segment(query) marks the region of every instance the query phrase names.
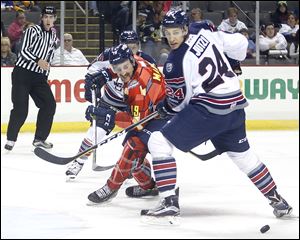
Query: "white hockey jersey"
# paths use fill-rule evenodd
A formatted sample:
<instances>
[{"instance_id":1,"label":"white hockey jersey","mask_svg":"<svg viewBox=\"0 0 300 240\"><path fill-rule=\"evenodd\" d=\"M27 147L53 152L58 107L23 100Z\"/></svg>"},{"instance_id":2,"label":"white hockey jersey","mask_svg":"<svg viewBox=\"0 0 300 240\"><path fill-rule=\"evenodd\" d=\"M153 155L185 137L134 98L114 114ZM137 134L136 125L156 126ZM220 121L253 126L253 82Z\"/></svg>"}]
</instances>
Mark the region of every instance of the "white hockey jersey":
<instances>
[{"instance_id":1,"label":"white hockey jersey","mask_svg":"<svg viewBox=\"0 0 300 240\"><path fill-rule=\"evenodd\" d=\"M115 107L120 108L118 109L126 108L127 106L124 102L124 92L123 88L124 84L122 80L118 77L111 79L113 80L107 82L102 90L102 100L108 104ZM109 68L110 64L108 60L108 56L103 57L105 53L101 53L91 64L88 68L88 74L92 74L104 68Z\"/></svg>"},{"instance_id":2,"label":"white hockey jersey","mask_svg":"<svg viewBox=\"0 0 300 240\"><path fill-rule=\"evenodd\" d=\"M239 80L233 71L224 53L229 57L240 61L244 60L246 56L248 43L247 39L240 33L231 34L220 31L214 32L202 29L195 35L190 35L188 39L177 49L171 52L164 66L164 73L167 86L167 101L174 111L178 112L182 110L187 104L191 103L200 104L207 108L210 112L223 115L242 108L246 107L248 104L241 91Z\"/></svg>"}]
</instances>

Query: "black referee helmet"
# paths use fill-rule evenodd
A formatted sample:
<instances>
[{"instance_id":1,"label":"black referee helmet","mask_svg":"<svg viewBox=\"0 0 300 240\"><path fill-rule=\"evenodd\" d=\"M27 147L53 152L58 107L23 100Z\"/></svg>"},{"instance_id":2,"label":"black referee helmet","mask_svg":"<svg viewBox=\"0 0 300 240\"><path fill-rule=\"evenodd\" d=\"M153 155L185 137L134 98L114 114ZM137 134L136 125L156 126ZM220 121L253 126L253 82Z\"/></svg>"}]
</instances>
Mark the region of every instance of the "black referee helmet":
<instances>
[{"instance_id":1,"label":"black referee helmet","mask_svg":"<svg viewBox=\"0 0 300 240\"><path fill-rule=\"evenodd\" d=\"M42 11L42 15L45 14L56 15L56 10L54 6L45 6Z\"/></svg>"}]
</instances>

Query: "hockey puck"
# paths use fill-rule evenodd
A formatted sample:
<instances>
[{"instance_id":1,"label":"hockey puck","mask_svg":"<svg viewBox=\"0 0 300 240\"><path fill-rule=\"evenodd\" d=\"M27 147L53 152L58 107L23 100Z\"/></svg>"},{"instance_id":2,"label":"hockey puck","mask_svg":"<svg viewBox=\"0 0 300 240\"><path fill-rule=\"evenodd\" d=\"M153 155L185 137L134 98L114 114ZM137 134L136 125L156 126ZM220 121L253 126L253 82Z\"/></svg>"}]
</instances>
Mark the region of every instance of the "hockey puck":
<instances>
[{"instance_id":1,"label":"hockey puck","mask_svg":"<svg viewBox=\"0 0 300 240\"><path fill-rule=\"evenodd\" d=\"M270 228L270 226L268 225L266 225L264 226L260 229L261 234L262 233L263 233L267 232Z\"/></svg>"}]
</instances>

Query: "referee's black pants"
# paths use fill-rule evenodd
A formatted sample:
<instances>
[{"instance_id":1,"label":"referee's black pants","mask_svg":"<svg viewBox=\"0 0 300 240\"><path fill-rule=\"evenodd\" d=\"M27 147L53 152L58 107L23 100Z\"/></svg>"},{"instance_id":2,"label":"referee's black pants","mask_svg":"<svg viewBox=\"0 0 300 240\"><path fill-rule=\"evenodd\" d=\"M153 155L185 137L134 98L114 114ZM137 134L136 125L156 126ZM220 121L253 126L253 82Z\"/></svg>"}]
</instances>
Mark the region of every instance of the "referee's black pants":
<instances>
[{"instance_id":1,"label":"referee's black pants","mask_svg":"<svg viewBox=\"0 0 300 240\"><path fill-rule=\"evenodd\" d=\"M35 139L46 140L49 134L51 129L56 108L56 103L53 95L51 91L50 87L47 82L47 76L42 74L33 72L23 68L17 66L13 69L12 76L12 91L11 96L13 104L8 125L7 136L7 140L16 141L20 129L24 123L26 119L28 114L28 110L29 94L37 107L39 108L36 125Z\"/></svg>"}]
</instances>

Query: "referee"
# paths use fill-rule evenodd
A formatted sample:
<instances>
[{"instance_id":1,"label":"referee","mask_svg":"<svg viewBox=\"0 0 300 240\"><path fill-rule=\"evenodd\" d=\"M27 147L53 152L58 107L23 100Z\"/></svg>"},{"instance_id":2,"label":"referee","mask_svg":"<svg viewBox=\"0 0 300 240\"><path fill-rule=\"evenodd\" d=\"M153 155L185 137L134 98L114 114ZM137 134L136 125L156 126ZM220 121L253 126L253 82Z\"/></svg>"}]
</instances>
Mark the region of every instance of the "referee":
<instances>
[{"instance_id":1,"label":"referee","mask_svg":"<svg viewBox=\"0 0 300 240\"><path fill-rule=\"evenodd\" d=\"M37 119L35 137L32 144L36 147L42 147L48 149L52 148L53 144L45 141L50 133L56 108L56 103L50 87L47 82L49 73L50 66L49 64L53 57L55 48L57 47L58 40L56 36L56 32L52 28L56 19L56 9L52 6L46 6L42 11L41 20L41 24L29 28L24 32L22 47L15 66L12 73L12 89L11 96L13 104L13 109L11 110L7 133L7 142L4 148L9 151L12 150L17 139L19 131L26 119L28 114L28 110L29 94L39 109Z\"/></svg>"}]
</instances>

